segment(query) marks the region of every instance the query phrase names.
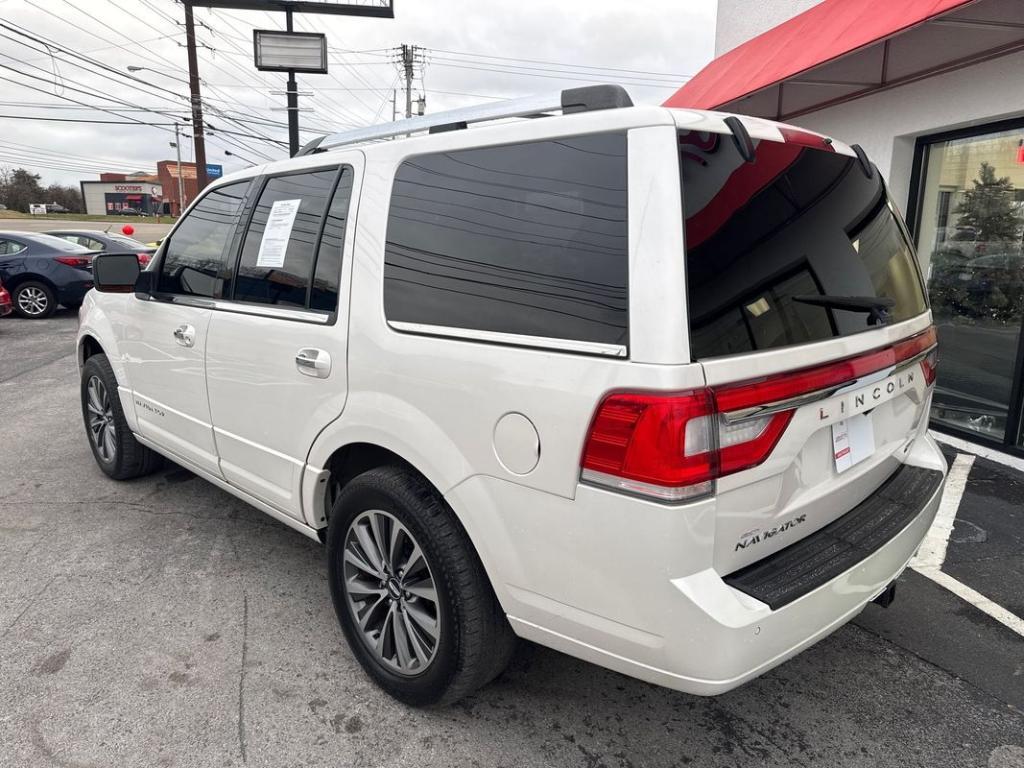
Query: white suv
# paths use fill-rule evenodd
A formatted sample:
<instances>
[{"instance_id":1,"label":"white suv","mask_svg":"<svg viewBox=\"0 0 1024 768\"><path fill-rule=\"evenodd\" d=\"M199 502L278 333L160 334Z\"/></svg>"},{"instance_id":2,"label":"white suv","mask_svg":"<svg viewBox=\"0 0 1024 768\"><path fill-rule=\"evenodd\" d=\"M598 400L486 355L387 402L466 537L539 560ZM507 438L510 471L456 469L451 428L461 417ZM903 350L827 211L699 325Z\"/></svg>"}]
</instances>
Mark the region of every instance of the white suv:
<instances>
[{"instance_id":1,"label":"white suv","mask_svg":"<svg viewBox=\"0 0 1024 768\"><path fill-rule=\"evenodd\" d=\"M912 246L878 172L858 148L763 119L632 105L623 90L604 85L333 135L295 157L228 176L208 188L174 227L145 271L129 256L98 255L78 337L83 415L98 465L115 480L144 475L164 456L312 538L326 542L331 595L354 656L386 690L409 704L449 703L492 679L506 665L518 636L657 684L698 694L721 693L759 675L835 630L875 598L885 602L936 513L947 466L927 430L937 341Z\"/></svg>"}]
</instances>

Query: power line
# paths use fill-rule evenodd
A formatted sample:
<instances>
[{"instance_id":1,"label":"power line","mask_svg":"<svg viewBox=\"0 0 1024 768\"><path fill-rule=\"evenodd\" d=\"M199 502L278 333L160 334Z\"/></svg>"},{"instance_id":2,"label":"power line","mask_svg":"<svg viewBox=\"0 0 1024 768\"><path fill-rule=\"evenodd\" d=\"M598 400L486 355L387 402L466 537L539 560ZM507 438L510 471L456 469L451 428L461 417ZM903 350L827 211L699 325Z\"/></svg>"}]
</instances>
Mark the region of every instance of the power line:
<instances>
[{"instance_id":1,"label":"power line","mask_svg":"<svg viewBox=\"0 0 1024 768\"><path fill-rule=\"evenodd\" d=\"M523 62L541 64L568 69L572 68L649 75L679 79L687 79L693 76L683 74L631 69L594 65L578 64L502 56L440 49L430 49L438 52L463 57L481 59L494 59L513 62Z\"/></svg>"}]
</instances>

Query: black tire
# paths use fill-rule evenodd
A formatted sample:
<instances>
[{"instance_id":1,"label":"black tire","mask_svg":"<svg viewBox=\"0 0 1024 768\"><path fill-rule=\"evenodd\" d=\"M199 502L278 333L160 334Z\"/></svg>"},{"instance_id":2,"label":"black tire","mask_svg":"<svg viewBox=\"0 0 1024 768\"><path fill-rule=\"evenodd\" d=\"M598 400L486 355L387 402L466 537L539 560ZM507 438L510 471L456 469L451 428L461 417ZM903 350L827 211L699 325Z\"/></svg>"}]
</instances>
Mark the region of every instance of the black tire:
<instances>
[{"instance_id":1,"label":"black tire","mask_svg":"<svg viewBox=\"0 0 1024 768\"><path fill-rule=\"evenodd\" d=\"M50 316L57 309L57 302L55 294L48 284L38 281L27 281L17 285L14 289L10 291L15 312L18 316L29 319L42 319Z\"/></svg>"},{"instance_id":2,"label":"black tire","mask_svg":"<svg viewBox=\"0 0 1024 768\"><path fill-rule=\"evenodd\" d=\"M330 589L337 616L352 651L365 671L387 692L404 703L415 706L448 705L484 686L505 669L515 650L516 640L469 538L444 499L427 481L410 469L398 465L372 469L348 482L333 505L328 529L327 552ZM350 606L344 559L349 529L372 510L381 511L401 522L418 544L437 594L437 638L432 657L418 673L397 674L372 650Z\"/></svg>"},{"instance_id":3,"label":"black tire","mask_svg":"<svg viewBox=\"0 0 1024 768\"><path fill-rule=\"evenodd\" d=\"M128 426L117 391L117 382L106 355L97 354L88 358L82 368L80 390L82 414L88 440L95 459L101 470L115 480L126 480L150 474L162 465L162 457L137 441ZM98 404L103 412L101 429L104 436L109 435L109 440L94 439L96 419L102 417L96 410ZM106 392L106 401L102 398L90 400L90 394L96 395L98 391ZM94 378L99 384L94 384Z\"/></svg>"}]
</instances>

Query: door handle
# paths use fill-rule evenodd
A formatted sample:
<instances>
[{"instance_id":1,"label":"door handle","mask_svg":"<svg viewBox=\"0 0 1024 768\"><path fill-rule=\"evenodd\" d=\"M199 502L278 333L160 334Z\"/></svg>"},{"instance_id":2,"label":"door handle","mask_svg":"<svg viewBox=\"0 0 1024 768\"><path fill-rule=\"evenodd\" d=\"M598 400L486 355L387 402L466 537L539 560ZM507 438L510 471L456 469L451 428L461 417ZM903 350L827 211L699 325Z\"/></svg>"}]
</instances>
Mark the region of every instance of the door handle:
<instances>
[{"instance_id":1,"label":"door handle","mask_svg":"<svg viewBox=\"0 0 1024 768\"><path fill-rule=\"evenodd\" d=\"M195 340L195 329L193 326L185 324L180 326L173 331L173 336L180 345L190 348L194 346Z\"/></svg>"},{"instance_id":2,"label":"door handle","mask_svg":"<svg viewBox=\"0 0 1024 768\"><path fill-rule=\"evenodd\" d=\"M300 350L295 357L296 366L300 373L309 376L319 378L327 378L331 371L331 357L327 351L314 348L305 348Z\"/></svg>"}]
</instances>

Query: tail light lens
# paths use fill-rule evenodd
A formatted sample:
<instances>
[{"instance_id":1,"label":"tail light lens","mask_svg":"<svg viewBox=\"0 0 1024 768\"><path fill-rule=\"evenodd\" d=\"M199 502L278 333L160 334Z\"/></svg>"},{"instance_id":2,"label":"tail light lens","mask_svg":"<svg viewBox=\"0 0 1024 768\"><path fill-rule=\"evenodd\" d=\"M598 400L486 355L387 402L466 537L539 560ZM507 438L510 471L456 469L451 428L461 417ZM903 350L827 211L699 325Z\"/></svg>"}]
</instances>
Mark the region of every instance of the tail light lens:
<instances>
[{"instance_id":1,"label":"tail light lens","mask_svg":"<svg viewBox=\"0 0 1024 768\"><path fill-rule=\"evenodd\" d=\"M582 462L585 480L670 501L678 501L709 492L718 469L713 430L714 403L710 390L703 389L691 392L663 395L628 393L608 395L600 405L591 425Z\"/></svg>"},{"instance_id":2,"label":"tail light lens","mask_svg":"<svg viewBox=\"0 0 1024 768\"><path fill-rule=\"evenodd\" d=\"M86 257L62 256L54 257L57 262L76 268L87 268L91 263L91 259Z\"/></svg>"},{"instance_id":3,"label":"tail light lens","mask_svg":"<svg viewBox=\"0 0 1024 768\"><path fill-rule=\"evenodd\" d=\"M937 374L938 356L937 349L933 348L922 361L921 365L925 379L926 385L930 386L935 382Z\"/></svg>"},{"instance_id":4,"label":"tail light lens","mask_svg":"<svg viewBox=\"0 0 1024 768\"><path fill-rule=\"evenodd\" d=\"M137 257L140 267L145 268L149 263L151 259L150 254L141 252L137 253Z\"/></svg>"},{"instance_id":5,"label":"tail light lens","mask_svg":"<svg viewBox=\"0 0 1024 768\"><path fill-rule=\"evenodd\" d=\"M931 327L923 333L884 348L838 362L734 384L677 393L614 393L605 397L595 413L584 445L581 479L588 482L665 501L682 501L712 493L714 479L757 466L769 457L791 421L798 404L785 408L788 400L821 392L823 396L830 390L868 374L883 370L927 352L920 365L928 387L935 381L936 333ZM770 414L757 413L767 407L774 409Z\"/></svg>"}]
</instances>

